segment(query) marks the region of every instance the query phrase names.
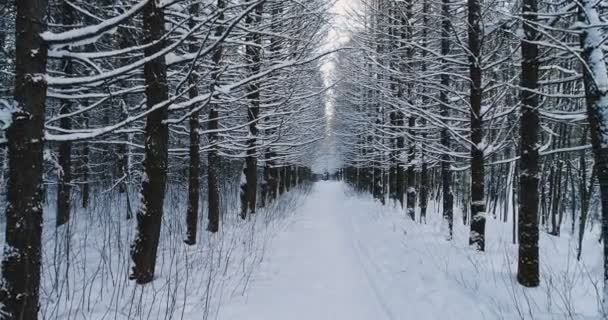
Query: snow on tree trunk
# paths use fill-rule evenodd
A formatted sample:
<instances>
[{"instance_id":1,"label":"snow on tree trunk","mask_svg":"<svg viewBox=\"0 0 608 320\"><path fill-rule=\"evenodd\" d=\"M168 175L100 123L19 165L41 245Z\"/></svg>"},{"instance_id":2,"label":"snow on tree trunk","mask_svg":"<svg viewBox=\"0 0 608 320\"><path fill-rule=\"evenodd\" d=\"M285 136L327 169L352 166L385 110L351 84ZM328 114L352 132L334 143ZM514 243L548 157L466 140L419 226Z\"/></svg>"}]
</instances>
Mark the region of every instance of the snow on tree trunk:
<instances>
[{"instance_id":1,"label":"snow on tree trunk","mask_svg":"<svg viewBox=\"0 0 608 320\"><path fill-rule=\"evenodd\" d=\"M522 58L522 63L521 85L523 89L521 93L520 144L520 183L518 229L519 254L517 278L519 283L527 287L535 287L539 285L539 253L538 242L539 238L538 221L539 146L538 137L540 122L538 109L538 96L535 92L538 87L538 45L530 41L536 41L538 36L534 26L537 20L537 0L524 0L522 9L524 37L521 42Z\"/></svg>"},{"instance_id":2,"label":"snow on tree trunk","mask_svg":"<svg viewBox=\"0 0 608 320\"><path fill-rule=\"evenodd\" d=\"M245 164L245 185L243 186L242 209L242 218L248 213L255 213L257 196L257 143L258 129L257 124L260 108L260 83L256 80L248 84L246 88L248 108L247 109L247 119L249 123L249 134L247 142L247 154ZM261 24L263 9L263 3L257 5L253 13L248 15L245 20L245 24L251 28L252 32L248 35L247 40L250 44L245 46L245 54L250 74L254 75L260 72L261 68L261 50L262 42L261 33L254 31L255 27Z\"/></svg>"},{"instance_id":3,"label":"snow on tree trunk","mask_svg":"<svg viewBox=\"0 0 608 320\"><path fill-rule=\"evenodd\" d=\"M137 234L133 243L131 255L134 263L131 278L136 280L139 285L151 282L154 277L157 252L160 234L166 185L168 152L168 125L163 122L167 119L168 111L166 106L150 113L147 117L145 131L145 147L144 176L142 180L141 202L137 217ZM146 85L146 103L148 108L152 108L156 105L168 99L168 86L165 60L162 56L145 63L144 68L144 74ZM163 41L158 41L165 33L164 9L155 1L149 1L143 11L143 27L145 39L145 43L156 43L146 48L144 53L146 57L151 56L163 48Z\"/></svg>"},{"instance_id":4,"label":"snow on tree trunk","mask_svg":"<svg viewBox=\"0 0 608 320\"><path fill-rule=\"evenodd\" d=\"M217 109L217 105L211 104L208 116L208 140L210 145L208 153L208 209L208 220L207 231L214 233L219 231L220 219L219 172L220 161L218 151L218 134L215 130L219 130L219 113ZM223 55L223 47L220 43L213 52L212 60L213 64L213 70L211 74L212 81L212 85L217 85L220 79L221 64ZM215 29L215 36L220 37L224 32L224 25L218 24ZM217 10L224 10L225 6L224 0L217 0ZM219 22L224 20L224 15L222 11L218 17Z\"/></svg>"},{"instance_id":5,"label":"snow on tree trunk","mask_svg":"<svg viewBox=\"0 0 608 320\"><path fill-rule=\"evenodd\" d=\"M453 233L453 206L454 198L452 190L452 182L451 161L450 156L447 152L441 155L441 173L443 201L443 216L448 228L448 233L447 238L451 241ZM441 13L442 17L441 36L441 56L446 57L450 52L450 44L449 40L450 30L450 0L442 0ZM449 115L449 110L447 106L449 102L446 91L442 90L440 93L441 108L440 115L446 119ZM441 144L445 150L450 150L450 137L447 128L442 128L440 135ZM450 83L450 78L447 72L443 72L440 77L441 84L444 88L448 88ZM443 59L442 63L447 62Z\"/></svg>"},{"instance_id":6,"label":"snow on tree trunk","mask_svg":"<svg viewBox=\"0 0 608 320\"><path fill-rule=\"evenodd\" d=\"M89 165L90 159L90 148L88 143L83 143L82 149L81 178L82 183L81 188L81 194L82 200L81 204L82 208L88 208L90 201L90 185L89 181L90 177L90 169ZM83 125L87 127L89 122L87 117L86 119L85 117Z\"/></svg>"},{"instance_id":7,"label":"snow on tree trunk","mask_svg":"<svg viewBox=\"0 0 608 320\"><path fill-rule=\"evenodd\" d=\"M429 182L430 184L429 178L428 165L424 148L421 148L421 163L422 161L420 179L420 198L419 202L420 210L420 223L426 223L427 221L426 217L429 189L430 189ZM429 17L428 13L430 8L428 0L423 0L422 9L423 20L422 23L422 46L424 49L422 52L422 64L421 68L423 73L428 70L427 61L428 36L429 26ZM423 105L427 105L429 99L426 96L426 91L423 87L423 97L422 99ZM427 124L427 120L423 117L421 120L421 125L424 129ZM423 141L427 139L426 131L423 131L422 136Z\"/></svg>"},{"instance_id":8,"label":"snow on tree trunk","mask_svg":"<svg viewBox=\"0 0 608 320\"><path fill-rule=\"evenodd\" d=\"M58 178L56 224L60 226L68 222L70 218L71 200L71 179L72 175L71 156L72 143L68 141L59 142L58 159L59 167ZM72 102L67 99L60 102L60 114L64 116L60 121L60 127L65 130L69 130L72 128L71 117L65 116L71 112ZM72 9L66 1L61 3L61 12L63 25L68 26L75 25L75 19ZM62 62L63 66L63 72L68 76L73 75L73 64L70 58L64 58Z\"/></svg>"},{"instance_id":9,"label":"snow on tree trunk","mask_svg":"<svg viewBox=\"0 0 608 320\"><path fill-rule=\"evenodd\" d=\"M604 305L608 307L608 184L608 71L606 67L604 53L602 47L605 40L605 36L602 31L604 23L600 17L600 1L592 0L581 0L578 13L578 20L580 31L580 41L582 49L582 58L584 62L583 75L586 97L587 112L591 129L591 136L595 162L595 170L600 187L602 218L602 231L604 266L604 275L603 282L604 286L603 295Z\"/></svg>"},{"instance_id":10,"label":"snow on tree trunk","mask_svg":"<svg viewBox=\"0 0 608 320\"><path fill-rule=\"evenodd\" d=\"M482 89L481 48L481 31L481 9L479 0L468 0L468 34L470 85L470 103L471 109L470 114L471 157L471 216L469 244L474 246L478 251L485 251L485 225L486 221L485 213L486 209L484 191L484 169L483 122L481 110L483 89Z\"/></svg>"},{"instance_id":11,"label":"snow on tree trunk","mask_svg":"<svg viewBox=\"0 0 608 320\"><path fill-rule=\"evenodd\" d=\"M406 207L407 215L415 222L415 208L417 192L416 189L416 176L415 171L416 147L415 136L416 116L412 113L408 120L409 147L408 154L407 180L406 201ZM405 4L406 24L405 23L406 33L406 42L411 43L413 36L413 4L412 0L408 0ZM413 61L414 53L413 46L409 45L408 44L406 52L406 61L408 61L408 71L413 73L413 64L410 62ZM407 85L407 97L409 105L414 103L414 95L413 84L410 80Z\"/></svg>"},{"instance_id":12,"label":"snow on tree trunk","mask_svg":"<svg viewBox=\"0 0 608 320\"><path fill-rule=\"evenodd\" d=\"M9 178L7 195L5 240L2 263L2 276L0 284L0 312L2 319L26 320L34 320L38 318L41 265L41 243L43 215L42 185L43 167L43 143L45 116L45 105L47 86L45 79L48 49L40 36L46 26L47 0L21 0L16 2L16 54L15 77L15 107L12 111L11 124L7 131L7 143L9 154Z\"/></svg>"},{"instance_id":13,"label":"snow on tree trunk","mask_svg":"<svg viewBox=\"0 0 608 320\"><path fill-rule=\"evenodd\" d=\"M190 163L189 167L188 204L186 219L187 230L185 243L189 245L194 245L197 239L198 219L199 210L200 188L200 143L199 121L200 111L195 111L190 117L189 121L190 127L190 140L189 153ZM192 100L199 95L198 84L198 77L195 69L189 79L190 90L189 88L189 95ZM190 14L194 16L198 14L199 6L197 3L193 3L190 8ZM196 54L197 49L194 44L190 44L189 51ZM192 19L189 23L191 29L196 24ZM192 108L197 108L195 104Z\"/></svg>"}]
</instances>

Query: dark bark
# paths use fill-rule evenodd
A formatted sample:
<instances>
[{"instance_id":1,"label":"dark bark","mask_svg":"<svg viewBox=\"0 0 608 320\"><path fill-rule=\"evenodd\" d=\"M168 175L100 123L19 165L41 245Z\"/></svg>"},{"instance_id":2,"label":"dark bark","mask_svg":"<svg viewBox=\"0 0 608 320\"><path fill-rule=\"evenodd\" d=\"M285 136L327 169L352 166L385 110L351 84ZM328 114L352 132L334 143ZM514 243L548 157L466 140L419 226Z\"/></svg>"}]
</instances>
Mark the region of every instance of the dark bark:
<instances>
[{"instance_id":1,"label":"dark bark","mask_svg":"<svg viewBox=\"0 0 608 320\"><path fill-rule=\"evenodd\" d=\"M259 207L262 208L266 207L268 200L268 181L270 173L270 169L267 162L265 161L268 159L265 159L262 176L262 180L260 184L260 198L258 202L259 203ZM267 157L267 153L265 153L265 158Z\"/></svg>"},{"instance_id":2,"label":"dark bark","mask_svg":"<svg viewBox=\"0 0 608 320\"><path fill-rule=\"evenodd\" d=\"M378 165L374 167L373 172L373 194L374 198L378 200L382 203L384 204L384 197L382 179L382 169L378 167L381 164L376 164Z\"/></svg>"},{"instance_id":3,"label":"dark bark","mask_svg":"<svg viewBox=\"0 0 608 320\"><path fill-rule=\"evenodd\" d=\"M210 106L208 125L209 132L208 137L209 141L208 162L208 223L207 230L214 233L219 231L220 219L219 175L218 169L220 164L218 150L218 135L215 130L219 130L219 113L216 105L212 104ZM211 75L212 81L212 86L217 86L220 79L220 67L223 55L223 46L219 45L214 51L212 59L214 65L214 69ZM224 26L219 23L215 30L215 36L218 37L224 33ZM224 0L217 0L217 6L218 10L223 10L225 6ZM224 14L221 12L218 18L220 21L224 20ZM216 91L213 87L211 90Z\"/></svg>"},{"instance_id":4,"label":"dark bark","mask_svg":"<svg viewBox=\"0 0 608 320\"><path fill-rule=\"evenodd\" d=\"M533 25L537 20L537 0L524 0L522 10L524 21L524 38L521 43L522 51L522 75L521 84L523 88L521 95L522 102L520 122L520 175L518 232L519 252L517 278L519 283L527 287L535 287L539 285L539 255L538 242L539 238L538 221L538 200L539 164L538 137L540 126L540 122L538 110L538 97L533 91L538 89L538 45L532 42L537 40L537 32Z\"/></svg>"},{"instance_id":5,"label":"dark bark","mask_svg":"<svg viewBox=\"0 0 608 320\"><path fill-rule=\"evenodd\" d=\"M199 149L200 141L199 122L200 112L196 111L190 117L189 123L190 125L190 140L189 155L190 161L189 170L188 205L186 217L187 230L185 243L189 245L196 245L197 236L199 208L200 190L200 156ZM195 69L189 79L190 88L189 93L190 98L194 98L198 96L198 77ZM197 15L200 7L197 3L193 3L190 8L190 14ZM198 50L195 45L191 43L189 51L194 53ZM190 21L190 27L194 26L194 21ZM193 108L197 108L196 104Z\"/></svg>"},{"instance_id":6,"label":"dark bark","mask_svg":"<svg viewBox=\"0 0 608 320\"><path fill-rule=\"evenodd\" d=\"M412 113L408 119L409 137L410 135L409 142L407 176L406 203L406 211L408 216L415 222L415 208L417 192L416 190L415 175L415 136L416 116ZM405 25L406 38L408 43L412 41L413 35L413 0L407 0L405 4L406 16L407 20ZM408 61L408 71L413 72L411 62L413 59L414 53L413 46L409 45L408 44L406 52L406 61ZM412 82L407 82L407 95L408 103L413 105L414 101L414 96Z\"/></svg>"},{"instance_id":7,"label":"dark bark","mask_svg":"<svg viewBox=\"0 0 608 320\"><path fill-rule=\"evenodd\" d=\"M291 167L291 166L286 166L283 168L285 172L284 178L285 180L285 188L288 193L291 189L292 172Z\"/></svg>"},{"instance_id":8,"label":"dark bark","mask_svg":"<svg viewBox=\"0 0 608 320\"><path fill-rule=\"evenodd\" d=\"M217 148L217 133L210 133L209 136L210 149L208 153L208 201L208 223L207 230L214 233L219 231L220 219L219 170L220 161ZM209 113L209 130L217 130L219 127L219 120L218 122L219 115L216 110L212 109Z\"/></svg>"},{"instance_id":9,"label":"dark bark","mask_svg":"<svg viewBox=\"0 0 608 320\"><path fill-rule=\"evenodd\" d=\"M452 190L452 181L451 162L450 155L446 152L441 157L441 174L443 202L443 215L448 227L448 239L451 240L453 232L453 204L454 198ZM450 0L442 0L442 6L441 47L441 56L446 57L450 52L450 44L448 39L450 32ZM445 90L441 90L440 95L441 108L440 113L446 123L449 115L448 103L449 103L447 94ZM446 151L450 149L450 137L446 128L442 128L440 135L441 144ZM444 71L440 77L441 87L448 88L450 84L450 78L448 72ZM442 59L442 63L446 66L446 61Z\"/></svg>"},{"instance_id":10,"label":"dark bark","mask_svg":"<svg viewBox=\"0 0 608 320\"><path fill-rule=\"evenodd\" d=\"M291 187L294 188L297 186L297 181L298 177L297 172L297 168L296 166L292 166L291 169L291 179L290 184L291 182Z\"/></svg>"},{"instance_id":11,"label":"dark bark","mask_svg":"<svg viewBox=\"0 0 608 320\"><path fill-rule=\"evenodd\" d=\"M123 194L127 192L128 180L128 167L129 165L127 152L128 148L126 143L122 143L117 146L116 157L116 162L117 178L122 180L119 184L119 193ZM128 116L127 109L123 104L123 109L121 113L121 119L126 120ZM129 139L127 134L123 134L122 137L126 142Z\"/></svg>"},{"instance_id":12,"label":"dark bark","mask_svg":"<svg viewBox=\"0 0 608 320\"><path fill-rule=\"evenodd\" d=\"M398 158L396 166L396 181L395 185L396 191L395 190L396 196L395 196L399 203L402 209L404 206L405 182L405 172L404 168ZM399 135L397 138L397 150L404 150L405 146L405 139L403 135ZM403 114L399 112L397 115L396 127L401 127L404 125L404 121ZM399 155L396 156L399 158Z\"/></svg>"},{"instance_id":13,"label":"dark bark","mask_svg":"<svg viewBox=\"0 0 608 320\"><path fill-rule=\"evenodd\" d=\"M593 189L594 181L596 176L595 172L595 168L592 169L591 174L589 178L589 182L587 185L587 180L585 152L582 150L580 158L580 168L581 176L579 186L579 196L581 200L581 211L579 219L578 239L577 254L577 260L580 260L582 253L583 241L590 205L591 196L593 193ZM585 131L585 137L584 141L586 142L586 138L587 133Z\"/></svg>"},{"instance_id":14,"label":"dark bark","mask_svg":"<svg viewBox=\"0 0 608 320\"><path fill-rule=\"evenodd\" d=\"M421 163L422 161L420 179L420 198L419 202L420 210L420 223L426 223L426 218L428 198L429 188L429 182L428 165L425 150L421 147ZM423 48L428 48L428 43L429 15L429 0L423 0L423 19L422 26L423 24L422 44ZM423 57L422 62L422 71L426 72L428 68L426 59L427 55L427 51L423 49L422 54ZM424 95L422 99L424 107L428 102L428 98L426 98L426 90L423 88ZM421 118L421 125L424 129L427 123L426 118ZM422 139L424 142L427 138L426 130L422 132Z\"/></svg>"},{"instance_id":15,"label":"dark bark","mask_svg":"<svg viewBox=\"0 0 608 320\"><path fill-rule=\"evenodd\" d=\"M82 164L81 171L82 169L81 176L81 186L82 208L88 208L90 203L90 181L89 183L90 175L90 170L89 166L90 158L90 149L88 143L84 143L82 149ZM88 120L85 119L84 124L88 126Z\"/></svg>"},{"instance_id":16,"label":"dark bark","mask_svg":"<svg viewBox=\"0 0 608 320\"><path fill-rule=\"evenodd\" d=\"M484 181L485 177L484 170L484 152L482 144L483 136L483 121L481 112L482 100L482 93L481 44L481 13L480 0L468 0L468 33L470 84L470 104L471 108L470 121L471 130L470 135L472 144L471 149L471 218L469 244L474 246L478 251L485 251L485 236L486 210Z\"/></svg>"},{"instance_id":17,"label":"dark bark","mask_svg":"<svg viewBox=\"0 0 608 320\"><path fill-rule=\"evenodd\" d=\"M167 175L168 145L168 125L163 122L167 119L168 107L162 107L150 113L147 117L145 132L145 145L144 178L142 182L142 201L140 209L137 214L137 234L131 250L131 255L134 263L131 278L136 280L138 284L150 283L154 279L156 257L160 234ZM146 85L146 102L148 109L169 99L166 66L164 56L150 61L144 65L144 74ZM145 43L151 43L160 39L165 34L164 23L164 10L158 7L154 0L145 5L143 12L143 27L145 39ZM161 41L145 49L144 53L147 58L163 48L163 42Z\"/></svg>"},{"instance_id":18,"label":"dark bark","mask_svg":"<svg viewBox=\"0 0 608 320\"><path fill-rule=\"evenodd\" d=\"M287 167L280 167L279 169L278 167L279 177L279 195L282 195L286 190L286 172L285 168Z\"/></svg>"},{"instance_id":19,"label":"dark bark","mask_svg":"<svg viewBox=\"0 0 608 320\"><path fill-rule=\"evenodd\" d=\"M268 190L268 196L269 202L275 201L277 197L278 181L279 177L278 176L278 169L275 164L274 160L270 160L267 164L268 170L267 186ZM273 159L276 155L274 153L270 152L268 156L269 159Z\"/></svg>"},{"instance_id":20,"label":"dark bark","mask_svg":"<svg viewBox=\"0 0 608 320\"><path fill-rule=\"evenodd\" d=\"M248 84L246 89L248 102L247 117L249 124L249 138L247 142L247 155L245 163L246 168L245 173L246 183L242 200L242 207L246 216L247 212L252 214L256 212L257 193L257 141L258 131L257 122L259 117L260 97L260 83L256 80ZM249 66L249 72L251 75L259 73L261 68L261 54L262 38L260 33L253 32L248 35L247 40L253 45L246 45L245 50L246 59ZM263 5L259 4L252 13L247 16L244 23L252 30L261 23L263 10Z\"/></svg>"},{"instance_id":21,"label":"dark bark","mask_svg":"<svg viewBox=\"0 0 608 320\"><path fill-rule=\"evenodd\" d=\"M415 222L415 207L417 192L415 186L416 186L415 171L415 167L414 163L415 159L415 143L412 138L410 138L409 147L408 163L407 176L407 184L408 184L406 192L406 208L408 216ZM412 116L409 119L410 137L414 137L414 130L412 130L415 126L416 118Z\"/></svg>"},{"instance_id":22,"label":"dark bark","mask_svg":"<svg viewBox=\"0 0 608 320\"><path fill-rule=\"evenodd\" d=\"M56 226L62 226L69 221L71 206L71 183L72 177L71 150L72 143L68 141L59 142L58 159L59 167L58 178L57 201ZM66 116L60 120L60 127L66 130L70 130L72 126L71 118L67 116L71 111L71 102L68 100L61 100L60 104L60 114ZM61 5L62 23L67 26L75 25L75 21L72 9L64 0ZM73 65L70 58L64 58L62 61L63 67L63 71L66 76L73 74Z\"/></svg>"},{"instance_id":23,"label":"dark bark","mask_svg":"<svg viewBox=\"0 0 608 320\"><path fill-rule=\"evenodd\" d=\"M45 16L47 11L47 0L22 0L16 2L16 29L15 40L16 49L14 97L19 111L12 114L12 123L6 133L9 156L9 178L7 194L5 244L2 262L2 279L0 289L0 311L3 319L18 320L34 320L38 318L41 263L42 207L43 143L47 84L43 77L46 72L47 54L48 50L40 35L46 28Z\"/></svg>"}]
</instances>

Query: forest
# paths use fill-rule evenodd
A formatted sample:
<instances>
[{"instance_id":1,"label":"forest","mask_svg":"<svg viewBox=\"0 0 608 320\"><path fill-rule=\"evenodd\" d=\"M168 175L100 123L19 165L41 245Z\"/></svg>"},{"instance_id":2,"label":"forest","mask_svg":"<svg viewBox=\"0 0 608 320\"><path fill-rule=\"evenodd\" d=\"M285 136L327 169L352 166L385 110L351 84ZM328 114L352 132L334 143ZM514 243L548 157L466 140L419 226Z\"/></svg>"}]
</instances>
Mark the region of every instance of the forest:
<instances>
[{"instance_id":1,"label":"forest","mask_svg":"<svg viewBox=\"0 0 608 320\"><path fill-rule=\"evenodd\" d=\"M0 192L2 255L0 285L0 319L311 319L608 319L608 72L605 59L608 36L608 2L599 0L7 0L0 4ZM448 317L424 312L444 304ZM268 306L284 299L287 306ZM427 301L427 295L449 302Z\"/></svg>"}]
</instances>

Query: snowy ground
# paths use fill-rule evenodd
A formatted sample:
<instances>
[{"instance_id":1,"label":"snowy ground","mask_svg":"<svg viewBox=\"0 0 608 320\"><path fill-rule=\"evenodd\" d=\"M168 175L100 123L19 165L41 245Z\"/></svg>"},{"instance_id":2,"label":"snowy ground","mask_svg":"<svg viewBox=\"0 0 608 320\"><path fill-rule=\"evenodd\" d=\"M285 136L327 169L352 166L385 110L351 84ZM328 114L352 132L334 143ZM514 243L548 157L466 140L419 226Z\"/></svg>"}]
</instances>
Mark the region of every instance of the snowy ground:
<instances>
[{"instance_id":1,"label":"snowy ground","mask_svg":"<svg viewBox=\"0 0 608 320\"><path fill-rule=\"evenodd\" d=\"M305 200L310 186L302 186L285 194L269 208L259 210L257 214L244 221L238 218L238 201L235 194L230 197L230 193L224 192L223 204L236 204L225 208L221 232L215 235L203 231L207 215L206 211L201 212L198 244L190 247L182 243L185 236L186 193L180 185L168 189L158 255L155 281L142 287L127 279L132 265L129 252L135 229L135 219L126 220L126 206L124 195L118 198L116 194L95 192L89 210L76 208L68 225L56 229L54 217L54 200L45 205L45 218L43 240L43 265L40 295L40 319L51 320L197 320L214 319L225 298L242 294L250 277L264 256L268 244ZM4 245L4 235L0 233L0 245ZM55 199L52 193L48 199ZM206 209L206 202L200 205Z\"/></svg>"},{"instance_id":2,"label":"snowy ground","mask_svg":"<svg viewBox=\"0 0 608 320\"><path fill-rule=\"evenodd\" d=\"M368 195L357 194L342 182L318 182L311 188L304 186L285 194L271 207L260 211L246 222L238 218L238 207L226 208L222 232L215 236L201 230L198 245L190 247L183 244L184 234L185 194L181 188L172 189L168 193L157 266L157 278L151 285L139 286L128 280L130 266L129 247L133 237L134 220L125 220L126 211L124 199L117 202L115 195L97 194L89 210L75 212L68 228L54 228L52 200L45 210L44 254L41 294L41 319L84 320L206 320L392 320L567 319L587 320L602 319L598 296L602 269L597 230L587 231L582 262L575 259L576 244L566 227L559 238L541 232L541 287L524 290L514 279L518 248L511 243L511 224L489 219L487 227L487 252L478 254L467 246L468 227L455 223L454 241L446 241L439 209L433 202L429 208L427 224L415 223L405 217L403 210L393 205L382 206ZM239 203L234 196L223 203ZM206 212L202 212L200 225L204 225Z\"/></svg>"},{"instance_id":3,"label":"snowy ground","mask_svg":"<svg viewBox=\"0 0 608 320\"><path fill-rule=\"evenodd\" d=\"M600 249L595 238L586 242L585 259L578 264L574 258L574 245L567 234L558 239L544 234L541 240L542 286L534 289L523 289L514 279L517 247L511 244L510 225L491 219L488 223L488 247L486 253L477 253L467 247L467 228L457 223L454 242L445 241L437 208L430 207L428 225L415 224L404 217L403 212L395 208L382 207L366 196L356 195L341 182L320 182L315 185L312 193L306 202L291 219L290 223L271 243L259 268L252 275L245 293L229 298L220 309L219 320L285 320L303 320L446 319L599 319L597 288L601 274Z\"/></svg>"}]
</instances>

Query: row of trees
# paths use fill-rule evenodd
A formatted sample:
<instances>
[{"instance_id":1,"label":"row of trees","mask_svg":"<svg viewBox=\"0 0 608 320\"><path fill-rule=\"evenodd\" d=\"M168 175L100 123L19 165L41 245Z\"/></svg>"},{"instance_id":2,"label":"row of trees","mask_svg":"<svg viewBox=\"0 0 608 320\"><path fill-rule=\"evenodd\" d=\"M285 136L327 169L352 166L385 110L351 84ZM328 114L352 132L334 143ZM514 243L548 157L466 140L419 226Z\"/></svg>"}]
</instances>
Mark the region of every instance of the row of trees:
<instances>
[{"instance_id":1,"label":"row of trees","mask_svg":"<svg viewBox=\"0 0 608 320\"><path fill-rule=\"evenodd\" d=\"M53 220L58 228L69 228L70 215L77 207L88 208L96 193L112 193L128 201L125 219L135 217L137 232L131 251L133 266L130 277L140 285L153 281L168 184L188 184L188 207L183 219L187 227L184 243L196 245L201 198L207 205L207 231L214 233L220 231L223 212L221 182L231 177L230 167L242 168L240 216L245 219L295 185L308 179L317 144L324 136L324 85L317 61L320 56L317 46L325 36L327 3L323 1L241 0L189 0L167 1L137 0L70 1L66 0L23 0L2 6L0 30L0 88L0 123L5 134L1 135L2 190L6 190L6 239L2 263L2 284L0 288L1 319L36 319L38 314L43 218ZM44 197L55 197L56 213L43 215ZM131 212L131 190L140 190L139 207L135 213Z\"/></svg>"},{"instance_id":2,"label":"row of trees","mask_svg":"<svg viewBox=\"0 0 608 320\"><path fill-rule=\"evenodd\" d=\"M333 122L347 179L361 190L369 191L383 203L389 198L403 206L408 216L415 220L418 206L420 221L425 221L429 201L441 199L448 240L452 238L455 205L461 206L463 223L470 226L469 243L481 252L485 249L485 224L488 216L514 223L513 241L519 245L518 282L527 287L539 286L539 229L558 237L562 226L570 219L572 234L578 228L579 258L586 226L596 221L601 222L603 239L608 237L608 181L606 176L607 74L605 62L605 4L600 0L547 1L527 0L517 1L443 0L401 1L377 0L364 3L362 13L352 15L352 36L349 45L361 50L338 54L336 78L342 80L335 91L336 115ZM608 289L608 251L604 240L605 273L604 284ZM588 217L594 212L601 212L601 216Z\"/></svg>"}]
</instances>

